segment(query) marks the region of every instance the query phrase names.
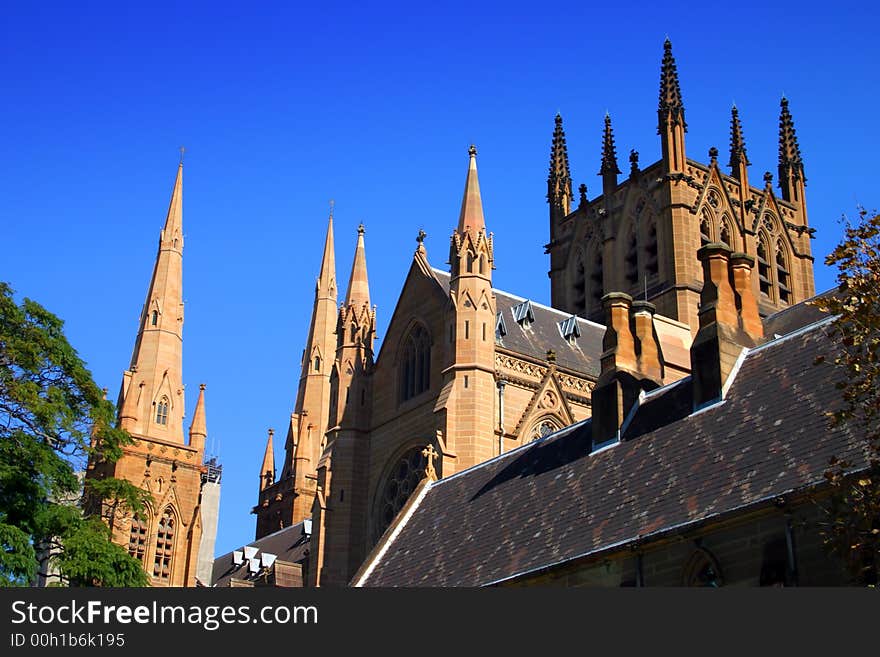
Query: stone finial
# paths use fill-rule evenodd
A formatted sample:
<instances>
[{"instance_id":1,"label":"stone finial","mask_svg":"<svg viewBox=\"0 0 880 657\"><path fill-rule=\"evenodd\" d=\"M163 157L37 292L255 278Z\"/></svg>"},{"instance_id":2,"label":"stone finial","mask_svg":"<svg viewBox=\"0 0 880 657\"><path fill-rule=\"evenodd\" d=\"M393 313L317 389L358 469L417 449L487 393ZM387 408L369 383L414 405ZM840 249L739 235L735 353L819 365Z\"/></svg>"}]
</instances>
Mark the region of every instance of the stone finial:
<instances>
[{"instance_id":1,"label":"stone finial","mask_svg":"<svg viewBox=\"0 0 880 657\"><path fill-rule=\"evenodd\" d=\"M584 207L588 203L587 196L587 188L586 184L581 183L579 187L579 207Z\"/></svg>"},{"instance_id":2,"label":"stone finial","mask_svg":"<svg viewBox=\"0 0 880 657\"><path fill-rule=\"evenodd\" d=\"M553 349L549 349L546 354L547 361L552 364L556 363L557 357L556 353Z\"/></svg>"},{"instance_id":3,"label":"stone finial","mask_svg":"<svg viewBox=\"0 0 880 657\"><path fill-rule=\"evenodd\" d=\"M630 169L630 176L633 177L638 173L639 169L639 152L632 148L629 155Z\"/></svg>"},{"instance_id":4,"label":"stone finial","mask_svg":"<svg viewBox=\"0 0 880 657\"><path fill-rule=\"evenodd\" d=\"M772 183L773 178L772 174L768 171L766 172L765 172L763 176L763 180L766 185L771 185Z\"/></svg>"}]
</instances>

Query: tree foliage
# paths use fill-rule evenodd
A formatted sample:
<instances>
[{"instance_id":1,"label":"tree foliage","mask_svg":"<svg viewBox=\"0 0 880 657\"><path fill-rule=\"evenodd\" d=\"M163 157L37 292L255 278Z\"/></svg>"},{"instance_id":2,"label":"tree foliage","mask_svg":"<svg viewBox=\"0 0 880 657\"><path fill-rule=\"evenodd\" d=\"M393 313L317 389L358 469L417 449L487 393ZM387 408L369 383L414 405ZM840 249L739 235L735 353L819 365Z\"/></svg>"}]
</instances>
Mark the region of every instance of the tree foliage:
<instances>
[{"instance_id":1,"label":"tree foliage","mask_svg":"<svg viewBox=\"0 0 880 657\"><path fill-rule=\"evenodd\" d=\"M825 545L846 563L853 584L876 586L880 567L880 358L877 353L880 346L880 215L860 209L857 222L846 221L844 238L826 259L826 264L838 267L838 293L817 298L816 305L837 317L831 328L839 348L833 357L836 365L843 368L846 376L840 385L844 404L830 415L833 426L850 428L866 440L863 446L868 468L857 467L849 460L833 457L825 475L832 491L827 517L822 529Z\"/></svg>"},{"instance_id":2,"label":"tree foliage","mask_svg":"<svg viewBox=\"0 0 880 657\"><path fill-rule=\"evenodd\" d=\"M38 572L46 573L50 565L60 572L62 580L71 585L147 585L147 578L139 563L110 540L110 528L100 520L98 513L85 511L81 500L88 498L98 502L90 507L97 512L108 504L138 510L148 495L129 483L109 478L95 482L83 496L82 474L88 467L118 460L130 439L126 432L114 427L115 410L93 380L90 372L63 334L63 322L39 304L27 298L18 306L9 285L0 281L0 585L25 585L33 582Z\"/></svg>"}]
</instances>

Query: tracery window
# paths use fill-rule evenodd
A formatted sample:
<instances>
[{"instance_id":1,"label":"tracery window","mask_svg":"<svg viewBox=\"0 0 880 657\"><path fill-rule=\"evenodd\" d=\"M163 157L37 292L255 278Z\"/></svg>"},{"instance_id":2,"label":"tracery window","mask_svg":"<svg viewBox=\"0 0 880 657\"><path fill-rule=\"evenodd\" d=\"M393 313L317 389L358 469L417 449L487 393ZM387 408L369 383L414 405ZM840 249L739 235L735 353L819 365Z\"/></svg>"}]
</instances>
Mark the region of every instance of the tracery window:
<instances>
[{"instance_id":1,"label":"tracery window","mask_svg":"<svg viewBox=\"0 0 880 657\"><path fill-rule=\"evenodd\" d=\"M550 419L544 418L532 429L528 440L531 441L537 440L546 436L560 429L557 423Z\"/></svg>"},{"instance_id":2,"label":"tracery window","mask_svg":"<svg viewBox=\"0 0 880 657\"><path fill-rule=\"evenodd\" d=\"M786 304L791 303L790 275L787 263L787 259L786 250L780 238L776 244L775 258L776 272L776 281L779 294L779 301Z\"/></svg>"},{"instance_id":3,"label":"tracery window","mask_svg":"<svg viewBox=\"0 0 880 657\"><path fill-rule=\"evenodd\" d=\"M759 235L757 247L757 257L759 284L760 292L767 297L771 297L772 293L772 283L769 256L769 252L766 235L762 231Z\"/></svg>"},{"instance_id":4,"label":"tracery window","mask_svg":"<svg viewBox=\"0 0 880 657\"><path fill-rule=\"evenodd\" d=\"M162 425L166 425L168 416L168 401L167 397L162 397L157 404L156 417L156 423Z\"/></svg>"},{"instance_id":5,"label":"tracery window","mask_svg":"<svg viewBox=\"0 0 880 657\"><path fill-rule=\"evenodd\" d=\"M638 269L638 263L637 242L635 232L630 231L626 244L626 251L624 259L624 267L626 283L632 288L637 285L639 280Z\"/></svg>"},{"instance_id":6,"label":"tracery window","mask_svg":"<svg viewBox=\"0 0 880 657\"><path fill-rule=\"evenodd\" d=\"M374 536L377 540L391 523L403 507L419 483L426 475L427 460L423 453L424 447L418 445L404 453L389 473L387 480L383 488L379 502L378 515L374 524ZM440 476L441 459L436 459L434 464L438 477Z\"/></svg>"},{"instance_id":7,"label":"tracery window","mask_svg":"<svg viewBox=\"0 0 880 657\"><path fill-rule=\"evenodd\" d=\"M400 364L399 381L400 401L405 401L412 398L428 389L430 382L430 337L427 331L421 324L417 324L411 330L403 342Z\"/></svg>"},{"instance_id":8,"label":"tracery window","mask_svg":"<svg viewBox=\"0 0 880 657\"><path fill-rule=\"evenodd\" d=\"M573 278L573 285L574 295L573 300L574 312L579 313L586 311L586 273L582 254L578 252L575 263Z\"/></svg>"},{"instance_id":9,"label":"tracery window","mask_svg":"<svg viewBox=\"0 0 880 657\"><path fill-rule=\"evenodd\" d=\"M731 231L730 226L726 217L723 217L721 221L719 235L719 240L730 248L733 248L731 236Z\"/></svg>"},{"instance_id":10,"label":"tracery window","mask_svg":"<svg viewBox=\"0 0 880 657\"><path fill-rule=\"evenodd\" d=\"M700 227L700 233L701 247L712 241L712 227L710 218L705 210L701 216Z\"/></svg>"},{"instance_id":11,"label":"tracery window","mask_svg":"<svg viewBox=\"0 0 880 657\"><path fill-rule=\"evenodd\" d=\"M658 262L658 253L657 230L656 221L652 219L648 224L645 245L645 273L649 278L655 276L659 273Z\"/></svg>"},{"instance_id":12,"label":"tracery window","mask_svg":"<svg viewBox=\"0 0 880 657\"><path fill-rule=\"evenodd\" d=\"M590 278L590 294L591 308L596 309L601 308L601 300L604 293L604 275L602 249L598 244L594 251L593 266Z\"/></svg>"},{"instance_id":13,"label":"tracery window","mask_svg":"<svg viewBox=\"0 0 880 657\"><path fill-rule=\"evenodd\" d=\"M153 571L153 576L157 578L166 580L170 578L173 556L175 532L175 521L173 513L169 506L163 513L158 525L156 546Z\"/></svg>"},{"instance_id":14,"label":"tracery window","mask_svg":"<svg viewBox=\"0 0 880 657\"><path fill-rule=\"evenodd\" d=\"M138 515L134 515L131 520L130 535L129 540L128 553L133 557L143 562L145 557L146 544L149 528L147 522L141 519Z\"/></svg>"},{"instance_id":15,"label":"tracery window","mask_svg":"<svg viewBox=\"0 0 880 657\"><path fill-rule=\"evenodd\" d=\"M720 587L724 584L720 566L713 554L704 548L701 547L696 549L689 559L684 568L683 573L683 585L691 587Z\"/></svg>"}]
</instances>

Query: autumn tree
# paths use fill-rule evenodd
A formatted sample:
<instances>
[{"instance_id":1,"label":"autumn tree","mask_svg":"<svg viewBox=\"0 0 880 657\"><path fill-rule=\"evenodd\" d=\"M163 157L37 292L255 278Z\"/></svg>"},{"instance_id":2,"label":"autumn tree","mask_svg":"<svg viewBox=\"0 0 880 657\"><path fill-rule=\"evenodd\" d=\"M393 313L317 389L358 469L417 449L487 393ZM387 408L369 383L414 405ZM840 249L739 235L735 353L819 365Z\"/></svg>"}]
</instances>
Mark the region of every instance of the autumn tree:
<instances>
[{"instance_id":1,"label":"autumn tree","mask_svg":"<svg viewBox=\"0 0 880 657\"><path fill-rule=\"evenodd\" d=\"M857 222L846 220L844 238L825 260L826 264L838 267L836 293L820 296L814 303L823 310L835 316L831 329L837 350L831 357L836 365L843 368L845 376L839 385L843 396L843 405L829 415L833 426L846 425L864 438L864 451L867 467L834 457L825 475L831 487L831 494L821 531L826 546L846 564L852 584L876 586L880 567L880 358L877 353L880 346L880 215L860 209Z\"/></svg>"},{"instance_id":2,"label":"autumn tree","mask_svg":"<svg viewBox=\"0 0 880 657\"><path fill-rule=\"evenodd\" d=\"M90 464L120 458L122 446L131 440L126 432L114 427L115 409L96 385L88 369L64 336L62 321L39 304L27 298L19 305L14 301L12 288L0 281L0 586L28 585L51 568L67 585L139 586L149 583L139 562L110 540L110 529L100 518L101 501L131 509L139 509L148 495L127 482L111 479L102 479L84 491L83 473ZM88 511L82 503L87 497L95 502Z\"/></svg>"}]
</instances>

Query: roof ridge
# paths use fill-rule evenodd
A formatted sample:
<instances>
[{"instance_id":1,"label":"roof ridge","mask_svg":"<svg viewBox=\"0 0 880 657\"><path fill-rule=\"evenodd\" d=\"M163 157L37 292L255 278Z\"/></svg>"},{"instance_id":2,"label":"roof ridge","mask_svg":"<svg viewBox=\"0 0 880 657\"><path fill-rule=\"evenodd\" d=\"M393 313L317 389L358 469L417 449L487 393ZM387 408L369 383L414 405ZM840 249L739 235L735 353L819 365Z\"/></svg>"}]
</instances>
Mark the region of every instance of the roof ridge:
<instances>
[{"instance_id":1,"label":"roof ridge","mask_svg":"<svg viewBox=\"0 0 880 657\"><path fill-rule=\"evenodd\" d=\"M574 429L590 421L591 417L571 424L545 436L535 439L517 447L495 456L485 461L478 463L458 472L433 482L432 488L471 472L509 456L510 455L545 442L565 435Z\"/></svg>"},{"instance_id":2,"label":"roof ridge","mask_svg":"<svg viewBox=\"0 0 880 657\"><path fill-rule=\"evenodd\" d=\"M500 293L514 300L521 302L529 301L532 305L556 314L567 319L573 316L579 321L591 326L599 328L604 331L606 327L603 325L584 318L572 313L567 312L541 303L527 297L523 297L514 293L498 288L491 288L493 292ZM449 277L449 273L435 267L431 267L434 272Z\"/></svg>"}]
</instances>

